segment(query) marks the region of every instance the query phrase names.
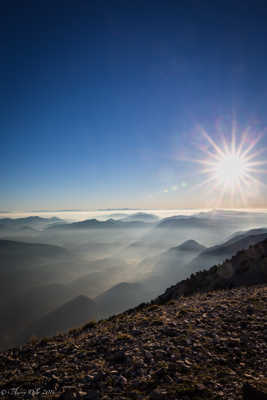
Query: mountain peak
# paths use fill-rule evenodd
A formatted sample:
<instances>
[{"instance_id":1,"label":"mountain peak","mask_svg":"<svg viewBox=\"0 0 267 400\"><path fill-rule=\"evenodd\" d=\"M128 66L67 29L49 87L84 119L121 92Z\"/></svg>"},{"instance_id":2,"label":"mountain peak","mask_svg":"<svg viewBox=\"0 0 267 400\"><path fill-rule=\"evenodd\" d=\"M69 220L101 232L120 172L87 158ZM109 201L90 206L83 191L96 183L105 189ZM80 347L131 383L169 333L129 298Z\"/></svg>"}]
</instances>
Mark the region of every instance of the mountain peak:
<instances>
[{"instance_id":1,"label":"mountain peak","mask_svg":"<svg viewBox=\"0 0 267 400\"><path fill-rule=\"evenodd\" d=\"M173 248L174 250L189 251L195 251L200 252L207 248L196 241L191 239L190 239L177 246Z\"/></svg>"}]
</instances>

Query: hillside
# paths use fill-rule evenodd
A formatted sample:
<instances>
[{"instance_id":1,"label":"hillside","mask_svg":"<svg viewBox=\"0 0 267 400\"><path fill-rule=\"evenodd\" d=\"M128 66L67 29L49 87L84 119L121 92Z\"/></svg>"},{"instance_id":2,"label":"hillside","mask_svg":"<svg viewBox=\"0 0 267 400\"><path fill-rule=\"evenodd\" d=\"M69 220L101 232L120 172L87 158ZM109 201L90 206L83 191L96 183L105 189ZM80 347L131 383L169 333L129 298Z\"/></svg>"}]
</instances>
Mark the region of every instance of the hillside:
<instances>
[{"instance_id":1,"label":"hillside","mask_svg":"<svg viewBox=\"0 0 267 400\"><path fill-rule=\"evenodd\" d=\"M160 294L164 290L175 282L185 278L191 273L191 269L186 267L193 259L197 259L197 256L206 249L204 246L193 240L187 240L179 245L172 247L156 256L143 259L138 265L139 271L144 273L145 278L144 282L147 289L155 292L154 297ZM146 278L145 273L150 273L150 275Z\"/></svg>"},{"instance_id":2,"label":"hillside","mask_svg":"<svg viewBox=\"0 0 267 400\"><path fill-rule=\"evenodd\" d=\"M7 240L0 239L0 255L2 270L5 268L17 268L27 267L35 263L39 262L45 263L51 260L57 259L61 259L69 257L69 254L67 250L61 247L52 245L36 243L29 243Z\"/></svg>"},{"instance_id":3,"label":"hillside","mask_svg":"<svg viewBox=\"0 0 267 400\"><path fill-rule=\"evenodd\" d=\"M0 308L1 320L5 323L1 323L0 330L0 350L6 349L19 343L21 343L22 334L26 327L41 316L59 307L71 299L77 296L77 292L71 288L58 284L51 284L49 285L35 286L17 295L13 295L9 301Z\"/></svg>"},{"instance_id":4,"label":"hillside","mask_svg":"<svg viewBox=\"0 0 267 400\"><path fill-rule=\"evenodd\" d=\"M215 266L171 287L161 296L150 303L144 303L135 308L97 323L89 322L83 327L66 334L34 341L20 348L14 348L0 354L0 384L4 400L11 399L12 389L18 387L26 393L21 397L28 398L29 389L37 389L43 394L50 390L50 398L65 400L83 399L96 400L202 400L232 400L267 399L267 382L265 376L267 368L267 319L267 239L237 254L231 259L219 266Z\"/></svg>"},{"instance_id":5,"label":"hillside","mask_svg":"<svg viewBox=\"0 0 267 400\"><path fill-rule=\"evenodd\" d=\"M158 297L155 301L157 303L163 303L173 298L177 298L181 296L190 295L199 292L206 292L211 290L232 288L244 285L254 285L262 283L267 284L267 240L263 241L251 246L246 250L239 251L231 260L226 260L223 264L214 266L207 270L200 271L195 274L191 274L190 279L186 279L167 289L164 294Z\"/></svg>"},{"instance_id":6,"label":"hillside","mask_svg":"<svg viewBox=\"0 0 267 400\"><path fill-rule=\"evenodd\" d=\"M140 283L132 283L122 282L112 287L94 299L98 306L100 313L105 316L121 312L128 308L132 307L137 304L149 299L149 295L147 292L146 287Z\"/></svg>"},{"instance_id":7,"label":"hillside","mask_svg":"<svg viewBox=\"0 0 267 400\"><path fill-rule=\"evenodd\" d=\"M198 271L201 269L210 267L215 264L223 262L225 259L230 258L239 251L243 249L246 249L250 246L267 239L267 233L256 234L250 233L254 231L249 231L245 234L239 235L233 238L222 244L214 246L208 248L203 251L186 266L186 269L192 272Z\"/></svg>"},{"instance_id":8,"label":"hillside","mask_svg":"<svg viewBox=\"0 0 267 400\"><path fill-rule=\"evenodd\" d=\"M45 315L40 319L36 321L24 332L24 336L23 340L28 339L33 335L38 337L47 336L51 336L64 331L68 330L69 328L78 327L83 324L89 319L95 319L97 311L96 310L96 306L94 302L86 296L80 295L69 301L61 306L55 310Z\"/></svg>"}]
</instances>

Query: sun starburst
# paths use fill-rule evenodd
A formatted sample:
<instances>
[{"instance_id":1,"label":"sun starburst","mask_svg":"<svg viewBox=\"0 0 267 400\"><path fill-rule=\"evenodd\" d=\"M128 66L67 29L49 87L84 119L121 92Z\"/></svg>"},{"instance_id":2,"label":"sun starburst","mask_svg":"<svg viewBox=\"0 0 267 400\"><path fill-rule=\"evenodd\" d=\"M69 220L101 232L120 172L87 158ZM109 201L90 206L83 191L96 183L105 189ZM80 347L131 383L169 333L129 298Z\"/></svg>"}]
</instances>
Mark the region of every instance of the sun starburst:
<instances>
[{"instance_id":1,"label":"sun starburst","mask_svg":"<svg viewBox=\"0 0 267 400\"><path fill-rule=\"evenodd\" d=\"M247 133L243 133L241 140L237 143L235 132L232 132L232 138L228 142L223 135L221 143L217 143L204 131L202 131L209 145L203 149L206 155L205 159L195 160L205 167L200 171L209 176L202 184L209 188L210 192L219 191L217 198L217 206L226 197L231 198L232 206L235 199L237 204L241 199L242 205L247 205L247 195L255 186L259 187L263 183L258 179L257 175L267 172L266 170L261 168L267 161L262 161L258 159L259 155L266 149L256 150L256 146L262 136L259 135L253 138L249 138Z\"/></svg>"}]
</instances>

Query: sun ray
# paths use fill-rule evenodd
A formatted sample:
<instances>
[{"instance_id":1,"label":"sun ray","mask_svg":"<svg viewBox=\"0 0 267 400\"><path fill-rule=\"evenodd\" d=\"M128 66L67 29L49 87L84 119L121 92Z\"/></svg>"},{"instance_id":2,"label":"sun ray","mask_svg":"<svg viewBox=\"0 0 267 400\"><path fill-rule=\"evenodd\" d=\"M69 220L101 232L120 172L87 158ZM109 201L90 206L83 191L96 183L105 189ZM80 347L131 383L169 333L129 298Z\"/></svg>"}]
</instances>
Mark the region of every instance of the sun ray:
<instances>
[{"instance_id":1,"label":"sun ray","mask_svg":"<svg viewBox=\"0 0 267 400\"><path fill-rule=\"evenodd\" d=\"M210 157L216 160L220 159L220 155L216 153L212 153L211 151L206 148L202 148L202 151L205 153Z\"/></svg>"},{"instance_id":2,"label":"sun ray","mask_svg":"<svg viewBox=\"0 0 267 400\"><path fill-rule=\"evenodd\" d=\"M232 138L231 147L232 153L236 153L236 123L235 118L232 122Z\"/></svg>"},{"instance_id":3,"label":"sun ray","mask_svg":"<svg viewBox=\"0 0 267 400\"><path fill-rule=\"evenodd\" d=\"M266 174L267 172L267 170L263 169L252 168L248 168L248 172L253 172L259 174Z\"/></svg>"},{"instance_id":4,"label":"sun ray","mask_svg":"<svg viewBox=\"0 0 267 400\"><path fill-rule=\"evenodd\" d=\"M248 137L248 134L250 130L250 128L248 128L243 132L240 143L237 150L238 157L241 153L242 154L243 149L246 141Z\"/></svg>"},{"instance_id":5,"label":"sun ray","mask_svg":"<svg viewBox=\"0 0 267 400\"><path fill-rule=\"evenodd\" d=\"M257 144L261 138L261 137L259 134L251 143L245 151L244 149L243 155L242 153L243 157L247 157L245 156L250 153Z\"/></svg>"},{"instance_id":6,"label":"sun ray","mask_svg":"<svg viewBox=\"0 0 267 400\"><path fill-rule=\"evenodd\" d=\"M267 148L267 147L264 147L260 149L261 150L256 151L251 154L244 157L246 160L247 161L248 161L257 157L262 154L266 152Z\"/></svg>"},{"instance_id":7,"label":"sun ray","mask_svg":"<svg viewBox=\"0 0 267 400\"><path fill-rule=\"evenodd\" d=\"M229 146L226 139L224 135L223 134L222 139L224 150L225 153L229 153L230 151Z\"/></svg>"},{"instance_id":8,"label":"sun ray","mask_svg":"<svg viewBox=\"0 0 267 400\"><path fill-rule=\"evenodd\" d=\"M267 164L267 160L263 161L259 161L249 162L247 163L248 167L253 166L265 165Z\"/></svg>"},{"instance_id":9,"label":"sun ray","mask_svg":"<svg viewBox=\"0 0 267 400\"><path fill-rule=\"evenodd\" d=\"M203 134L212 146L217 152L219 155L223 156L224 153L223 152L220 148L210 136L203 130Z\"/></svg>"}]
</instances>

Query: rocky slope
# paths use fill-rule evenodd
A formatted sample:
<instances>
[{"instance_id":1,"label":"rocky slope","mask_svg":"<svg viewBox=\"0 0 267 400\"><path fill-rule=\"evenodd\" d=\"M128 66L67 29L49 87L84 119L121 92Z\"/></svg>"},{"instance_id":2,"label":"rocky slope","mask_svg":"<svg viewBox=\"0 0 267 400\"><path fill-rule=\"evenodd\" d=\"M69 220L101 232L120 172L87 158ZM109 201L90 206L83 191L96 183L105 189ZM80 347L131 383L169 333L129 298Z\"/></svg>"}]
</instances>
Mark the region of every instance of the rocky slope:
<instances>
[{"instance_id":1,"label":"rocky slope","mask_svg":"<svg viewBox=\"0 0 267 400\"><path fill-rule=\"evenodd\" d=\"M212 284L206 287L195 285L196 277L192 277L187 284L190 290L182 290L181 283L174 286L158 299L148 305L144 303L133 309L97 323L92 322L79 329L66 334L34 341L20 348L15 348L0 354L0 386L2 399L44 397L49 395L51 399L124 400L204 400L215 399L230 400L267 399L267 381L265 376L267 369L267 284L229 288L231 286L247 283L248 278L255 277L253 284L266 278L267 240L238 254L231 260L232 274L226 279L225 273L219 285L225 285L225 289L206 291L214 288ZM218 271L217 267L203 275L199 282ZM228 271L227 262L218 268L222 272ZM236 273L240 278L233 281Z\"/></svg>"}]
</instances>

